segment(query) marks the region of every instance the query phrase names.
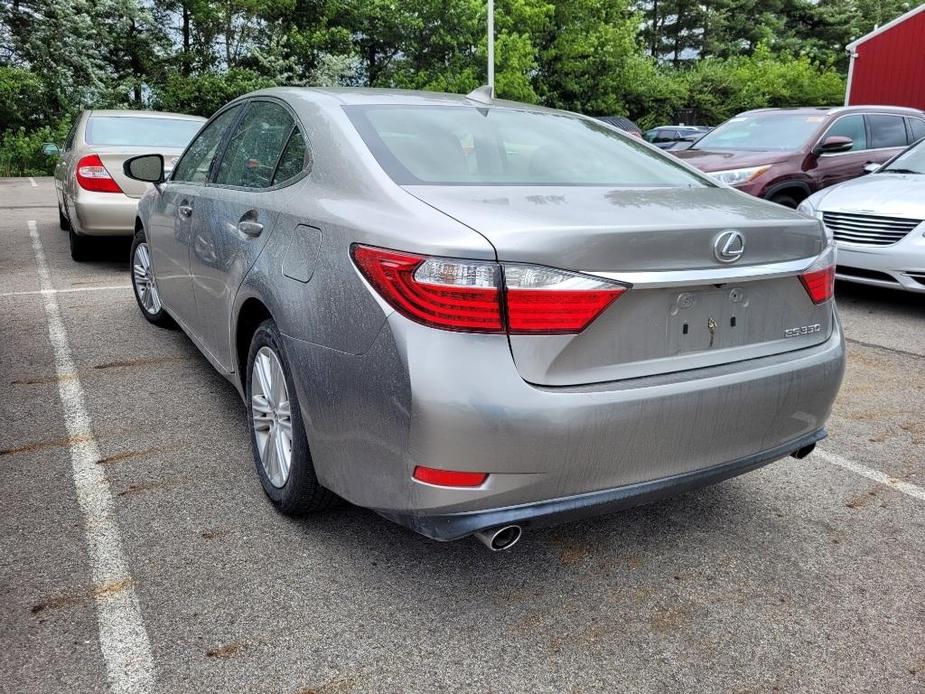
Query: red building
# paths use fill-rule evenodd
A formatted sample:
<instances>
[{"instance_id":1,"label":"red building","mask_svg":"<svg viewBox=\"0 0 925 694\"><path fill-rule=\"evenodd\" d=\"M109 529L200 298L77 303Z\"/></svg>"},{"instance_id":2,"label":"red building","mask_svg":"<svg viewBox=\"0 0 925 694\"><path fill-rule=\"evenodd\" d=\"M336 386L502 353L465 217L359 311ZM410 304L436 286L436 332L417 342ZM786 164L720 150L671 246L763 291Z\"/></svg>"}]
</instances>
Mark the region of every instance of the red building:
<instances>
[{"instance_id":1,"label":"red building","mask_svg":"<svg viewBox=\"0 0 925 694\"><path fill-rule=\"evenodd\" d=\"M906 106L925 110L925 4L923 4L846 46L850 59L845 104L850 105L868 104Z\"/></svg>"}]
</instances>

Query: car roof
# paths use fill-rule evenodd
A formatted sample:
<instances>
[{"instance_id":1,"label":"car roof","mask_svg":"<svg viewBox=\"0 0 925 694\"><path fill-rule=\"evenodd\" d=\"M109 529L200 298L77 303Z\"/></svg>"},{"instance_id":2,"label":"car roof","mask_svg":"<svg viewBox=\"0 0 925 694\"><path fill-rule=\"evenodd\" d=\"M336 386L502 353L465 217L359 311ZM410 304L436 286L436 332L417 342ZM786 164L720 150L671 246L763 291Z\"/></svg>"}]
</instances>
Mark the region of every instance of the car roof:
<instances>
[{"instance_id":1,"label":"car roof","mask_svg":"<svg viewBox=\"0 0 925 694\"><path fill-rule=\"evenodd\" d=\"M899 115L913 115L922 116L923 112L914 108L883 105L853 105L849 106L792 107L754 109L743 112L743 114L764 113L789 113L813 115L833 115L856 112L880 112L895 113Z\"/></svg>"},{"instance_id":2,"label":"car roof","mask_svg":"<svg viewBox=\"0 0 925 694\"><path fill-rule=\"evenodd\" d=\"M185 120L205 121L206 119L200 116L176 113L145 110L115 109L93 109L87 112L89 116L122 117L161 118L169 118Z\"/></svg>"},{"instance_id":3,"label":"car roof","mask_svg":"<svg viewBox=\"0 0 925 694\"><path fill-rule=\"evenodd\" d=\"M319 102L326 101L330 104L349 105L410 105L475 106L509 107L534 111L555 111L545 107L500 99L492 99L488 104L471 98L467 95L417 90L374 88L275 87L250 93L240 98L267 96Z\"/></svg>"}]
</instances>

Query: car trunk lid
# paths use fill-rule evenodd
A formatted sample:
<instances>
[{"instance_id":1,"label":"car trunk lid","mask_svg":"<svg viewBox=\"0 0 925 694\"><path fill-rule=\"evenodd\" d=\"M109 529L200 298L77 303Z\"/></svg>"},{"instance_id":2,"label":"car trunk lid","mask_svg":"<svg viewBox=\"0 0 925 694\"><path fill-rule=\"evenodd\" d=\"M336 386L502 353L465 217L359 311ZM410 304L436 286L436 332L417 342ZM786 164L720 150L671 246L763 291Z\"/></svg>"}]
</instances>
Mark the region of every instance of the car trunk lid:
<instances>
[{"instance_id":1,"label":"car trunk lid","mask_svg":"<svg viewBox=\"0 0 925 694\"><path fill-rule=\"evenodd\" d=\"M822 342L832 331L831 303L813 305L798 276L826 246L820 222L721 187L627 189L568 187L407 186L408 192L484 235L495 247L499 262L538 264L586 273L632 284L632 289L611 304L582 333L563 335L511 335L510 344L516 365L523 379L540 385L567 386L646 376L721 364L788 351ZM720 262L715 249L719 237L730 230L741 234L746 246L738 262Z\"/></svg>"}]
</instances>

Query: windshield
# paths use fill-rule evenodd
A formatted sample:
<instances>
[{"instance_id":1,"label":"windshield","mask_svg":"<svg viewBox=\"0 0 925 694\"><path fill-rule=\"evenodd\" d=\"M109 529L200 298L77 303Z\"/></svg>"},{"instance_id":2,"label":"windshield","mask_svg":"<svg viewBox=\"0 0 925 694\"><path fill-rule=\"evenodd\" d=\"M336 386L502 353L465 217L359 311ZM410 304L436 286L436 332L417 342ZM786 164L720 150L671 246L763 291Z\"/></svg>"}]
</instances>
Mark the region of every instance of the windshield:
<instances>
[{"instance_id":1,"label":"windshield","mask_svg":"<svg viewBox=\"0 0 925 694\"><path fill-rule=\"evenodd\" d=\"M629 137L594 121L571 116L494 107L377 105L344 107L347 114L386 173L399 184L474 185L520 185L670 187L705 186L709 184L686 168Z\"/></svg>"},{"instance_id":2,"label":"windshield","mask_svg":"<svg viewBox=\"0 0 925 694\"><path fill-rule=\"evenodd\" d=\"M914 145L898 156L891 162L887 165L881 168L878 172L884 172L925 174L925 140L921 140L918 144Z\"/></svg>"},{"instance_id":3,"label":"windshield","mask_svg":"<svg viewBox=\"0 0 925 694\"><path fill-rule=\"evenodd\" d=\"M198 131L204 121L174 118L131 117L120 116L91 116L88 120L86 128L85 139L88 144L108 146L131 146L184 148Z\"/></svg>"},{"instance_id":4,"label":"windshield","mask_svg":"<svg viewBox=\"0 0 925 694\"><path fill-rule=\"evenodd\" d=\"M773 112L765 113L743 114L730 119L707 134L696 143L695 149L700 150L773 151L797 151L814 135L825 120L825 116L821 115Z\"/></svg>"}]
</instances>

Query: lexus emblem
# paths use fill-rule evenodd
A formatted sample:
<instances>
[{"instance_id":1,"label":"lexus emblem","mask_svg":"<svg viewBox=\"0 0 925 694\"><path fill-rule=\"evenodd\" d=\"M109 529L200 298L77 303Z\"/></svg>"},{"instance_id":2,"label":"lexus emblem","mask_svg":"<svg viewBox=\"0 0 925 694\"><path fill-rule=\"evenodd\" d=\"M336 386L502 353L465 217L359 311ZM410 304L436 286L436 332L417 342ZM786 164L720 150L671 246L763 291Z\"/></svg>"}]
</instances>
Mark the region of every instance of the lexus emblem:
<instances>
[{"instance_id":1,"label":"lexus emblem","mask_svg":"<svg viewBox=\"0 0 925 694\"><path fill-rule=\"evenodd\" d=\"M745 248L745 241L744 237L740 232L732 230L727 230L718 235L714 241L714 255L719 262L726 263L731 263L740 259L744 252Z\"/></svg>"}]
</instances>

